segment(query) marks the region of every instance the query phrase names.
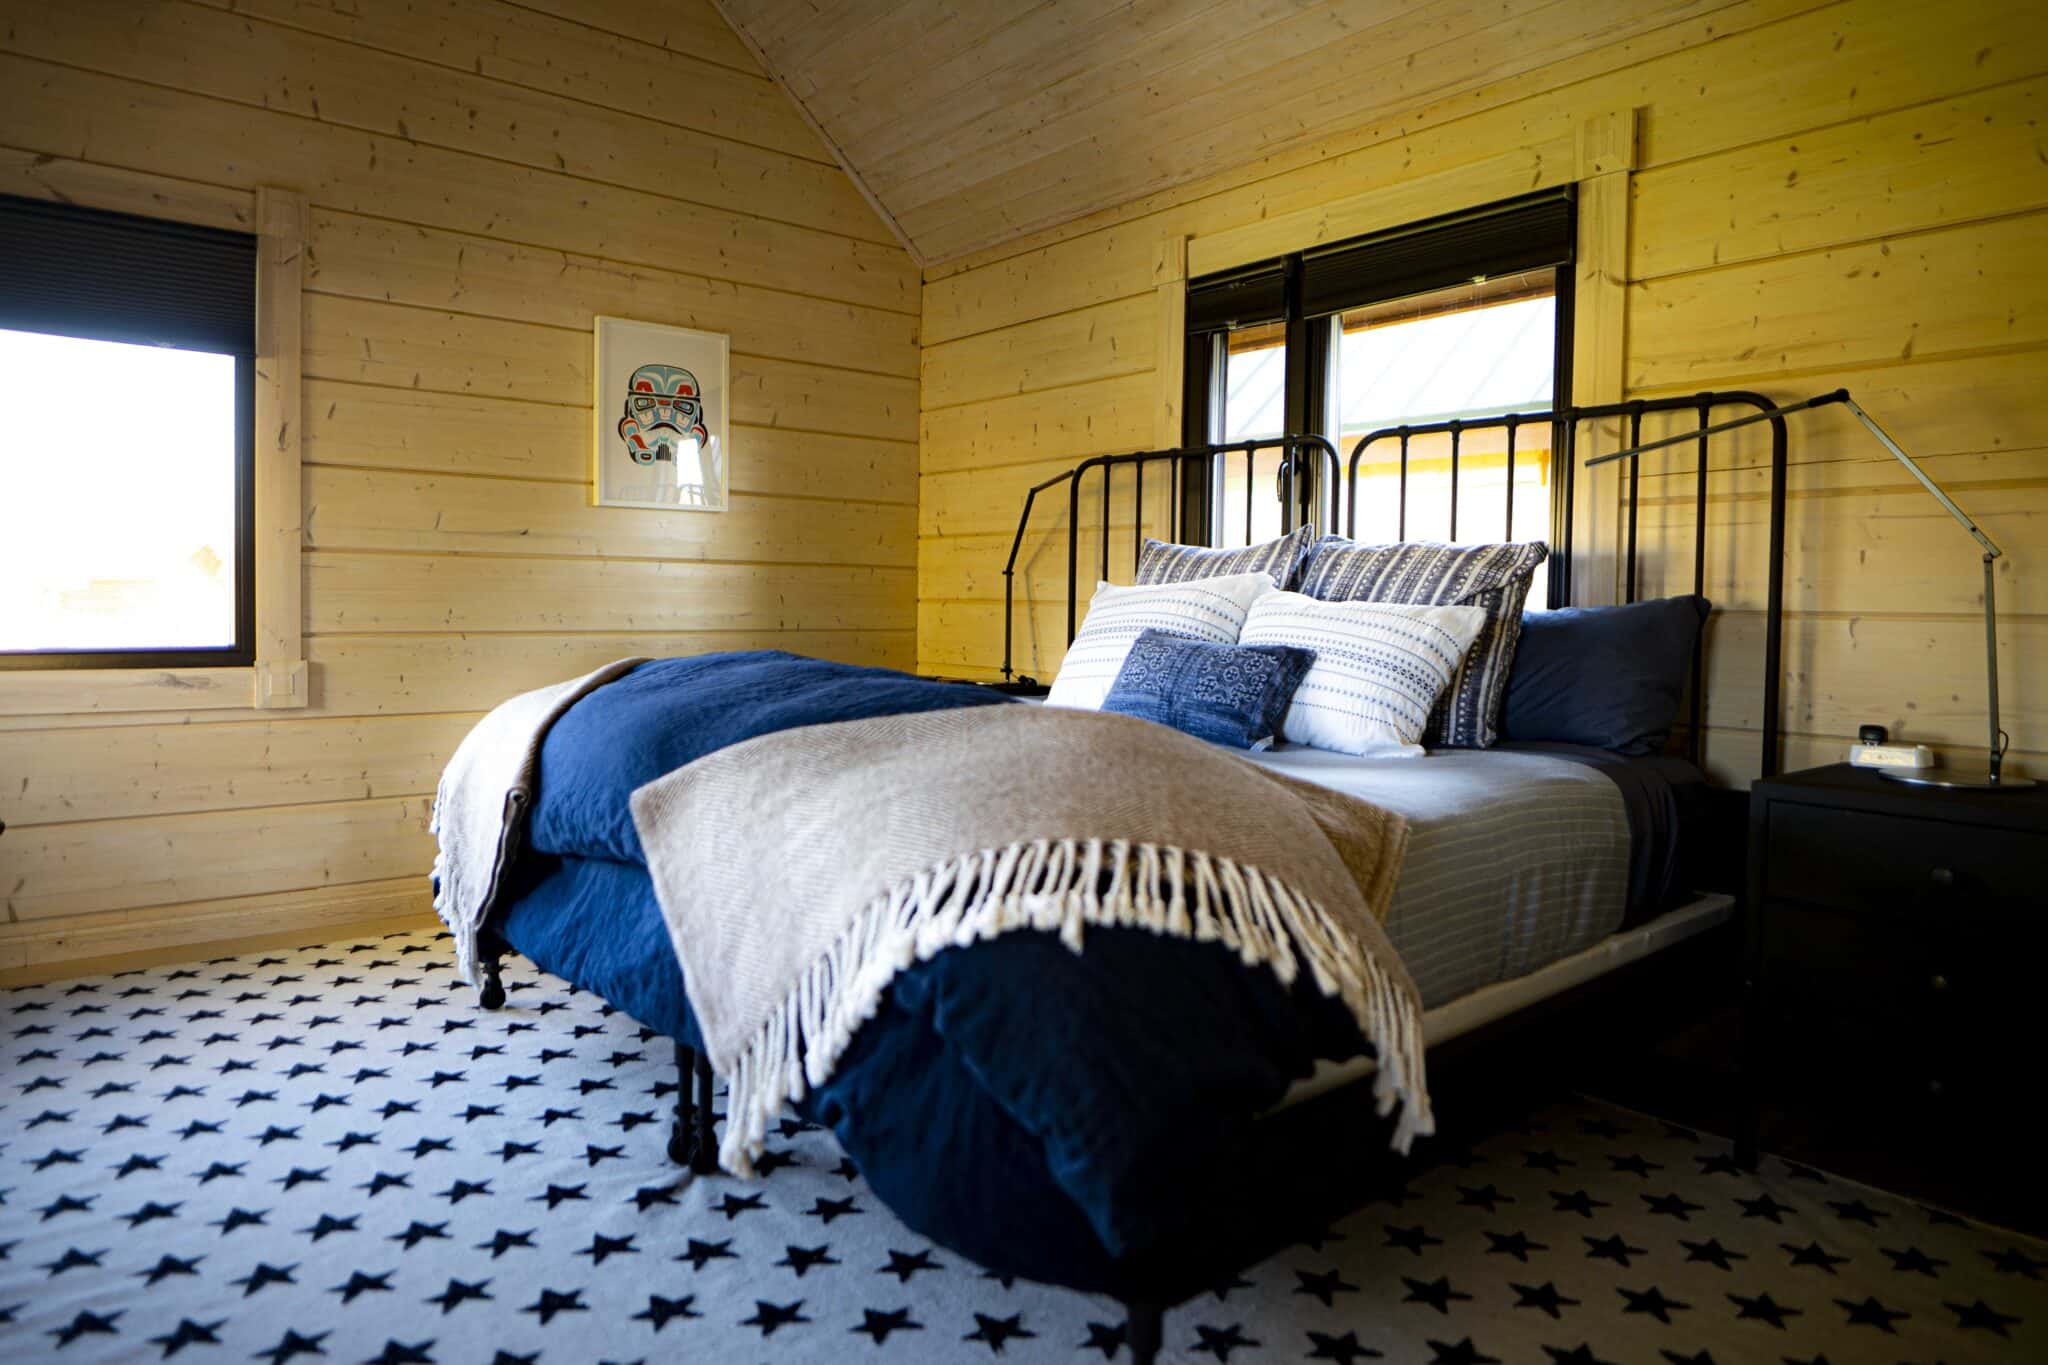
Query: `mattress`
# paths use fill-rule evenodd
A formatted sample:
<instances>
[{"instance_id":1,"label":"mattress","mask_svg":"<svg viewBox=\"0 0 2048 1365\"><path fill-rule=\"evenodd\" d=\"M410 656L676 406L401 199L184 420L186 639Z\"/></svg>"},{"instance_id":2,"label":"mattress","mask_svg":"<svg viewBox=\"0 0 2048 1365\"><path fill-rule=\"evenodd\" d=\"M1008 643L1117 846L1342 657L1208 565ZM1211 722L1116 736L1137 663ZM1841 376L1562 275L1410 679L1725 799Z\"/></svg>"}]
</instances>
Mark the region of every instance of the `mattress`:
<instances>
[{"instance_id":1,"label":"mattress","mask_svg":"<svg viewBox=\"0 0 2048 1365\"><path fill-rule=\"evenodd\" d=\"M1493 984L1528 976L1666 908L1673 886L1683 887L1682 812L1705 780L1690 765L1661 759L1625 760L1597 751L1559 745L1440 751L1427 757L1363 758L1292 745L1249 756L1263 767L1395 809L1410 821L1409 849L1384 926L1416 983L1426 1010Z\"/></svg>"}]
</instances>

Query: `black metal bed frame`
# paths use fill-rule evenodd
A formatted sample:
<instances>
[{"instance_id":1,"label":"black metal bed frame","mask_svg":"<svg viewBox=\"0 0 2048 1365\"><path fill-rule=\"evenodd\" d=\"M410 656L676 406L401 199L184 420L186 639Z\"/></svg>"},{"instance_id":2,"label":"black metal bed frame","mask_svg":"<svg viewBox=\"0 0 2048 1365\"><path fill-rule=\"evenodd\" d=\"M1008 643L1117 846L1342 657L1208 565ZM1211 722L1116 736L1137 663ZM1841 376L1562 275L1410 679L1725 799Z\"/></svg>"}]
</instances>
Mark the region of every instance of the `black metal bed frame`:
<instances>
[{"instance_id":1,"label":"black metal bed frame","mask_svg":"<svg viewBox=\"0 0 2048 1365\"><path fill-rule=\"evenodd\" d=\"M1638 582L1637 508L1643 420L1653 414L1693 412L1698 419L1692 590L1704 589L1709 441L1716 407L1745 407L1770 418L1771 434L1762 776L1776 772L1779 726L1787 428L1777 403L1746 390L1691 395L1381 428L1356 441L1346 462L1326 437L1299 435L1092 457L1029 488L1005 566L1004 678L1013 681L1015 567L1039 494L1067 484L1067 637L1075 638L1083 479L1100 471L1100 576L1108 578L1115 471L1133 471L1132 559L1134 572L1146 538L1143 496L1146 466L1166 461L1169 491L1168 540L1208 539L1210 478L1218 459L1243 455L1247 472L1246 539L1252 537L1252 485L1259 451L1279 449L1283 534L1328 509L1331 524L1356 530L1358 470L1368 451L1385 440L1399 442L1398 534L1406 540L1410 445L1418 437L1446 434L1451 438L1451 537L1456 539L1459 448L1468 432L1500 430L1507 440L1506 534L1512 536L1514 451L1519 430L1549 424L1554 458L1561 456L1562 486L1553 493L1552 546L1562 545L1552 576L1552 605L1569 603L1576 434L1583 421L1626 419L1628 448L1586 461L1591 466L1627 458L1624 600L1636 601ZM673 1161L700 1175L717 1170L713 1102L714 1074L706 1056L677 1040L676 1108L667 1152ZM1128 1300L1128 1342L1139 1365L1149 1365L1162 1345L1165 1301ZM485 981L478 998L483 1009L497 1010L506 1002L499 961L509 947L486 927L479 945ZM1702 733L1702 649L1694 651L1688 735L1691 758L1698 760ZM1651 444L1651 450L1683 443L1684 435Z\"/></svg>"},{"instance_id":2,"label":"black metal bed frame","mask_svg":"<svg viewBox=\"0 0 2048 1365\"><path fill-rule=\"evenodd\" d=\"M1514 459L1518 433L1527 427L1548 425L1561 479L1552 507L1552 606L1571 605L1574 540L1575 449L1581 423L1625 419L1629 438L1623 450L1587 460L1588 467L1627 459L1624 543L1624 602L1637 601L1640 567L1637 527L1644 418L1661 414L1693 414L1698 430L1662 441L1664 448L1693 438L1697 451L1692 592L1704 595L1710 441L1716 408L1739 407L1768 418L1771 434L1761 777L1776 773L1780 735L1787 427L1778 404L1757 392L1734 390L1385 427L1361 436L1340 468L1335 447L1320 435L1294 435L1092 457L1029 488L1005 566L1003 678L1011 686L1028 690L1038 685L1014 669L1015 570L1038 495L1065 483L1068 489L1066 626L1069 645L1076 635L1083 481L1099 469L1100 577L1109 577L1114 470L1130 467L1134 476L1131 531L1133 571L1147 536L1143 496L1146 466L1166 462L1171 494L1164 539L1186 542L1192 528L1208 529L1197 500L1206 487L1193 471L1213 469L1216 459L1243 454L1247 471L1246 539L1251 540L1251 477L1260 450L1281 450L1283 534L1328 507L1332 529L1357 530L1358 469L1369 449L1384 442L1399 442L1397 539L1406 540L1410 445L1417 437L1450 436L1450 537L1457 535L1460 446L1469 433L1497 430L1505 435L1507 458L1504 535L1512 536ZM1702 740L1704 647L1694 650L1687 727L1688 756L1698 762Z\"/></svg>"}]
</instances>

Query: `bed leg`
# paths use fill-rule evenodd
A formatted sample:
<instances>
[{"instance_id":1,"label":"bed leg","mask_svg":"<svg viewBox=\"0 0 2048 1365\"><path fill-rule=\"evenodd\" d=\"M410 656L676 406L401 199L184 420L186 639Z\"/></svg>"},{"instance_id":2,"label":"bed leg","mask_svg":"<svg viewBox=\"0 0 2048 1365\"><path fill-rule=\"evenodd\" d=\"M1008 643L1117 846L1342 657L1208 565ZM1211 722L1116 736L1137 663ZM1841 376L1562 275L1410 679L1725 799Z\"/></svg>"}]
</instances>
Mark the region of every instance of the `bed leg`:
<instances>
[{"instance_id":1,"label":"bed leg","mask_svg":"<svg viewBox=\"0 0 2048 1365\"><path fill-rule=\"evenodd\" d=\"M716 1142L714 1132L715 1117L713 1103L715 1078L708 1056L698 1051L694 1056L694 1077L696 1093L694 1101L696 1136L690 1167L695 1174L708 1175L718 1171Z\"/></svg>"},{"instance_id":2,"label":"bed leg","mask_svg":"<svg viewBox=\"0 0 2048 1365\"><path fill-rule=\"evenodd\" d=\"M503 1007L506 1001L506 993L502 981L500 964L501 950L493 945L479 949L485 978L479 992L478 1000L481 1007L488 1011L495 1011Z\"/></svg>"},{"instance_id":3,"label":"bed leg","mask_svg":"<svg viewBox=\"0 0 2048 1365\"><path fill-rule=\"evenodd\" d=\"M1127 1339L1132 1351L1134 1365L1154 1365L1163 1341L1163 1322L1164 1310L1160 1305L1151 1303L1127 1302Z\"/></svg>"},{"instance_id":4,"label":"bed leg","mask_svg":"<svg viewBox=\"0 0 2048 1365\"><path fill-rule=\"evenodd\" d=\"M668 1145L668 1154L674 1164L694 1166L695 1150L697 1136L693 1100L693 1076L696 1058L695 1050L678 1041L675 1045L677 1073L677 1089L675 1107L675 1119Z\"/></svg>"}]
</instances>

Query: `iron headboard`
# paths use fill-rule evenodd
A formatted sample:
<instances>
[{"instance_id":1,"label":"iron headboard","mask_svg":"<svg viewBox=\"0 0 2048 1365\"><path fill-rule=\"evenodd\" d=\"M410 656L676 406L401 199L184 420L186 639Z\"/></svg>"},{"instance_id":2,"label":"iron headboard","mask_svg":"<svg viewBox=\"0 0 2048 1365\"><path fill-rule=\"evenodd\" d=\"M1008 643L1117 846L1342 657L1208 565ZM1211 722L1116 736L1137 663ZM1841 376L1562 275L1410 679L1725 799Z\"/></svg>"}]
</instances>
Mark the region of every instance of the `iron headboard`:
<instances>
[{"instance_id":1,"label":"iron headboard","mask_svg":"<svg viewBox=\"0 0 2048 1365\"><path fill-rule=\"evenodd\" d=\"M1108 578L1110 559L1112 470L1129 465L1135 473L1132 549L1134 567L1147 534L1142 496L1146 466L1168 461L1170 485L1166 538L1185 541L1191 525L1184 467L1242 453L1251 472L1260 450L1282 450L1283 533L1301 522L1320 524L1318 513L1328 508L1332 527L1357 533L1359 466L1372 446L1398 440L1397 539L1407 539L1410 445L1418 436L1450 436L1450 536L1457 534L1460 447L1473 432L1501 431L1508 455L1503 534L1511 537L1516 434L1530 426L1550 426L1553 453L1563 455L1562 495L1554 499L1552 521L1553 605L1570 605L1574 523L1575 448L1580 424L1591 421L1626 420L1629 438L1623 451L1587 460L1588 465L1627 460L1623 517L1623 601L1635 602L1639 584L1638 510L1642 431L1646 416L1692 413L1698 426L1695 479L1692 592L1704 595L1710 430L1716 408L1737 407L1771 415L1768 508L1761 776L1772 776L1777 769L1780 729L1787 426L1773 400L1751 391L1710 391L1686 395L1381 428L1358 439L1340 471L1332 443L1316 435L1300 435L1093 457L1030 488L1004 570L1004 679L1013 679L1015 566L1038 494L1064 483L1068 486L1066 617L1069 644L1076 634L1082 480L1100 468L1101 577ZM1701 756L1704 648L1693 651L1687 742L1694 762ZM1250 540L1251 497L1247 496L1247 536Z\"/></svg>"}]
</instances>

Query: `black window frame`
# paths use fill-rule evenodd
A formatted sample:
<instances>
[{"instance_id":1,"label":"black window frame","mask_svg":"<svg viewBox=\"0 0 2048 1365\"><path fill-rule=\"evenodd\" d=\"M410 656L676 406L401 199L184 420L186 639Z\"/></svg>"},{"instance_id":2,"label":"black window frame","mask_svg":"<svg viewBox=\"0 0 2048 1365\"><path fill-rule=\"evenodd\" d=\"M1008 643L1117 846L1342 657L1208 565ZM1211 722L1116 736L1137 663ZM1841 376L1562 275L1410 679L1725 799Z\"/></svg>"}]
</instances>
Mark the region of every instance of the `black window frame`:
<instances>
[{"instance_id":1,"label":"black window frame","mask_svg":"<svg viewBox=\"0 0 2048 1365\"><path fill-rule=\"evenodd\" d=\"M1553 408L1569 406L1572 387L1577 209L1576 185L1566 185L1189 280L1182 411L1182 445L1192 447L1212 443L1222 376L1215 362L1217 338L1236 328L1280 322L1286 324L1284 431L1339 440L1340 434L1326 430L1332 352L1330 318L1354 308L1440 290L1472 279L1547 269L1557 272ZM1213 466L1196 458L1183 470L1181 512L1186 533L1213 543ZM1567 544L1573 497L1572 428L1561 423L1551 488L1551 545ZM1567 586L1561 573L1550 576L1551 606L1560 605Z\"/></svg>"},{"instance_id":2,"label":"black window frame","mask_svg":"<svg viewBox=\"0 0 2048 1365\"><path fill-rule=\"evenodd\" d=\"M0 671L244 667L256 663L254 464L257 235L120 212L0 195L0 329L225 354L234 360L234 640L227 646L17 650L0 649Z\"/></svg>"}]
</instances>

